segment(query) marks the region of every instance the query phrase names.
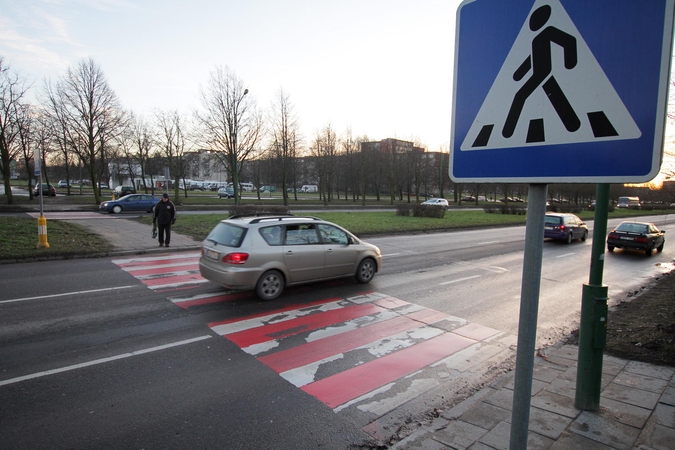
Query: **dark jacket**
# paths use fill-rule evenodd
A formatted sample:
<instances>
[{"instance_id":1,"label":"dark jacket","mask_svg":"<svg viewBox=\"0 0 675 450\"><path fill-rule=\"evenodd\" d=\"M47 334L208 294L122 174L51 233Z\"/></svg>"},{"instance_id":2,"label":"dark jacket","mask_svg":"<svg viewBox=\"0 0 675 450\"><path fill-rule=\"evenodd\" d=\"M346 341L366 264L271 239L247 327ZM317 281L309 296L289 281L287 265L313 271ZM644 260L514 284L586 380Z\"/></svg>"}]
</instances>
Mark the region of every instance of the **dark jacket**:
<instances>
[{"instance_id":1,"label":"dark jacket","mask_svg":"<svg viewBox=\"0 0 675 450\"><path fill-rule=\"evenodd\" d=\"M175 206L169 199L166 203L165 201L161 200L155 207L154 218L159 225L167 225L172 224L175 220L176 211Z\"/></svg>"}]
</instances>

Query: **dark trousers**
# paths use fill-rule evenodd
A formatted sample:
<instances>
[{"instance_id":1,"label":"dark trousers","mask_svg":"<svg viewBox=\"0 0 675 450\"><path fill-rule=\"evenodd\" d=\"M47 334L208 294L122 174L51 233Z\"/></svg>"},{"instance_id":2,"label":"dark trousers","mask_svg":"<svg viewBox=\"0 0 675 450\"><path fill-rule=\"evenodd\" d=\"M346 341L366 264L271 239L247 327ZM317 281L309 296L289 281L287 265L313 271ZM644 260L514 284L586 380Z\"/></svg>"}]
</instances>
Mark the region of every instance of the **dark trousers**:
<instances>
[{"instance_id":1,"label":"dark trousers","mask_svg":"<svg viewBox=\"0 0 675 450\"><path fill-rule=\"evenodd\" d=\"M162 245L168 245L170 244L171 234L171 224L161 225L163 224L158 224L158 236L159 244Z\"/></svg>"}]
</instances>

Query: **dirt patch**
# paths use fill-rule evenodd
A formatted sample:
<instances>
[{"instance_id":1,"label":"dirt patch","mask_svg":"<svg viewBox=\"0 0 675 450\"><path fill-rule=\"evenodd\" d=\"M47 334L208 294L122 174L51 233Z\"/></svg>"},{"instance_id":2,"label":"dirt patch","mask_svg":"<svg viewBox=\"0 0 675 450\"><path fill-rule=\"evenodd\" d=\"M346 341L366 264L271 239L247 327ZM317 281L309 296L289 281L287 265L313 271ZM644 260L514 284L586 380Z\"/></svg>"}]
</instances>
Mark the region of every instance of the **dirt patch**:
<instances>
[{"instance_id":1,"label":"dirt patch","mask_svg":"<svg viewBox=\"0 0 675 450\"><path fill-rule=\"evenodd\" d=\"M675 366L675 270L654 279L652 283L644 289L634 293L611 308L608 316L607 345L604 353L625 359L661 365ZM578 329L568 338L567 343L578 345Z\"/></svg>"}]
</instances>

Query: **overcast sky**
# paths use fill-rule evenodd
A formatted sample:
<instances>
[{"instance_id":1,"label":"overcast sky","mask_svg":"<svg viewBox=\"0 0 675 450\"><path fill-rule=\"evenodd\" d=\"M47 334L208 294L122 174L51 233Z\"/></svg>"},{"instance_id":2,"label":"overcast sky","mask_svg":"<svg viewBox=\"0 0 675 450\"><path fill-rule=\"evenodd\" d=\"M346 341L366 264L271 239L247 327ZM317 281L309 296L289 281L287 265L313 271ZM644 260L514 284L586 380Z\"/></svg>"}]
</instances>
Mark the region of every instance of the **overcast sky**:
<instances>
[{"instance_id":1,"label":"overcast sky","mask_svg":"<svg viewBox=\"0 0 675 450\"><path fill-rule=\"evenodd\" d=\"M391 137L418 141L430 150L447 149L450 138L455 17L460 0L343 0L330 2L322 0L180 0L0 0L0 54L11 67L19 70L39 87L45 77L56 78L63 76L67 68L90 56L101 67L112 89L116 92L125 108L149 117L153 108L188 112L198 105L197 93L215 66L227 66L239 76L260 107L269 108L281 87L295 107L304 137L310 141L316 132L330 123L339 136L350 127L354 136L366 135L373 140Z\"/></svg>"}]
</instances>

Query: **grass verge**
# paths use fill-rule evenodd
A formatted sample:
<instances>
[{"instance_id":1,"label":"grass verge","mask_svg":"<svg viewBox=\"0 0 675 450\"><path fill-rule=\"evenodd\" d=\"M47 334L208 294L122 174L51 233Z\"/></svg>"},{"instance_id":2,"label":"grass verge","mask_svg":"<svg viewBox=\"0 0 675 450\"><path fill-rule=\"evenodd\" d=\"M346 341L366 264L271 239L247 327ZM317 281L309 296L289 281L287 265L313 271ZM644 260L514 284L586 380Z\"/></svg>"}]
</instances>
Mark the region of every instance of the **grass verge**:
<instances>
[{"instance_id":1,"label":"grass verge","mask_svg":"<svg viewBox=\"0 0 675 450\"><path fill-rule=\"evenodd\" d=\"M32 218L14 217L0 217L0 260L7 260L48 257L71 257L111 251L112 247L105 239L77 225L63 221L50 221L48 225L48 242L50 247L46 249L40 249L36 248L38 240L37 220Z\"/></svg>"}]
</instances>

